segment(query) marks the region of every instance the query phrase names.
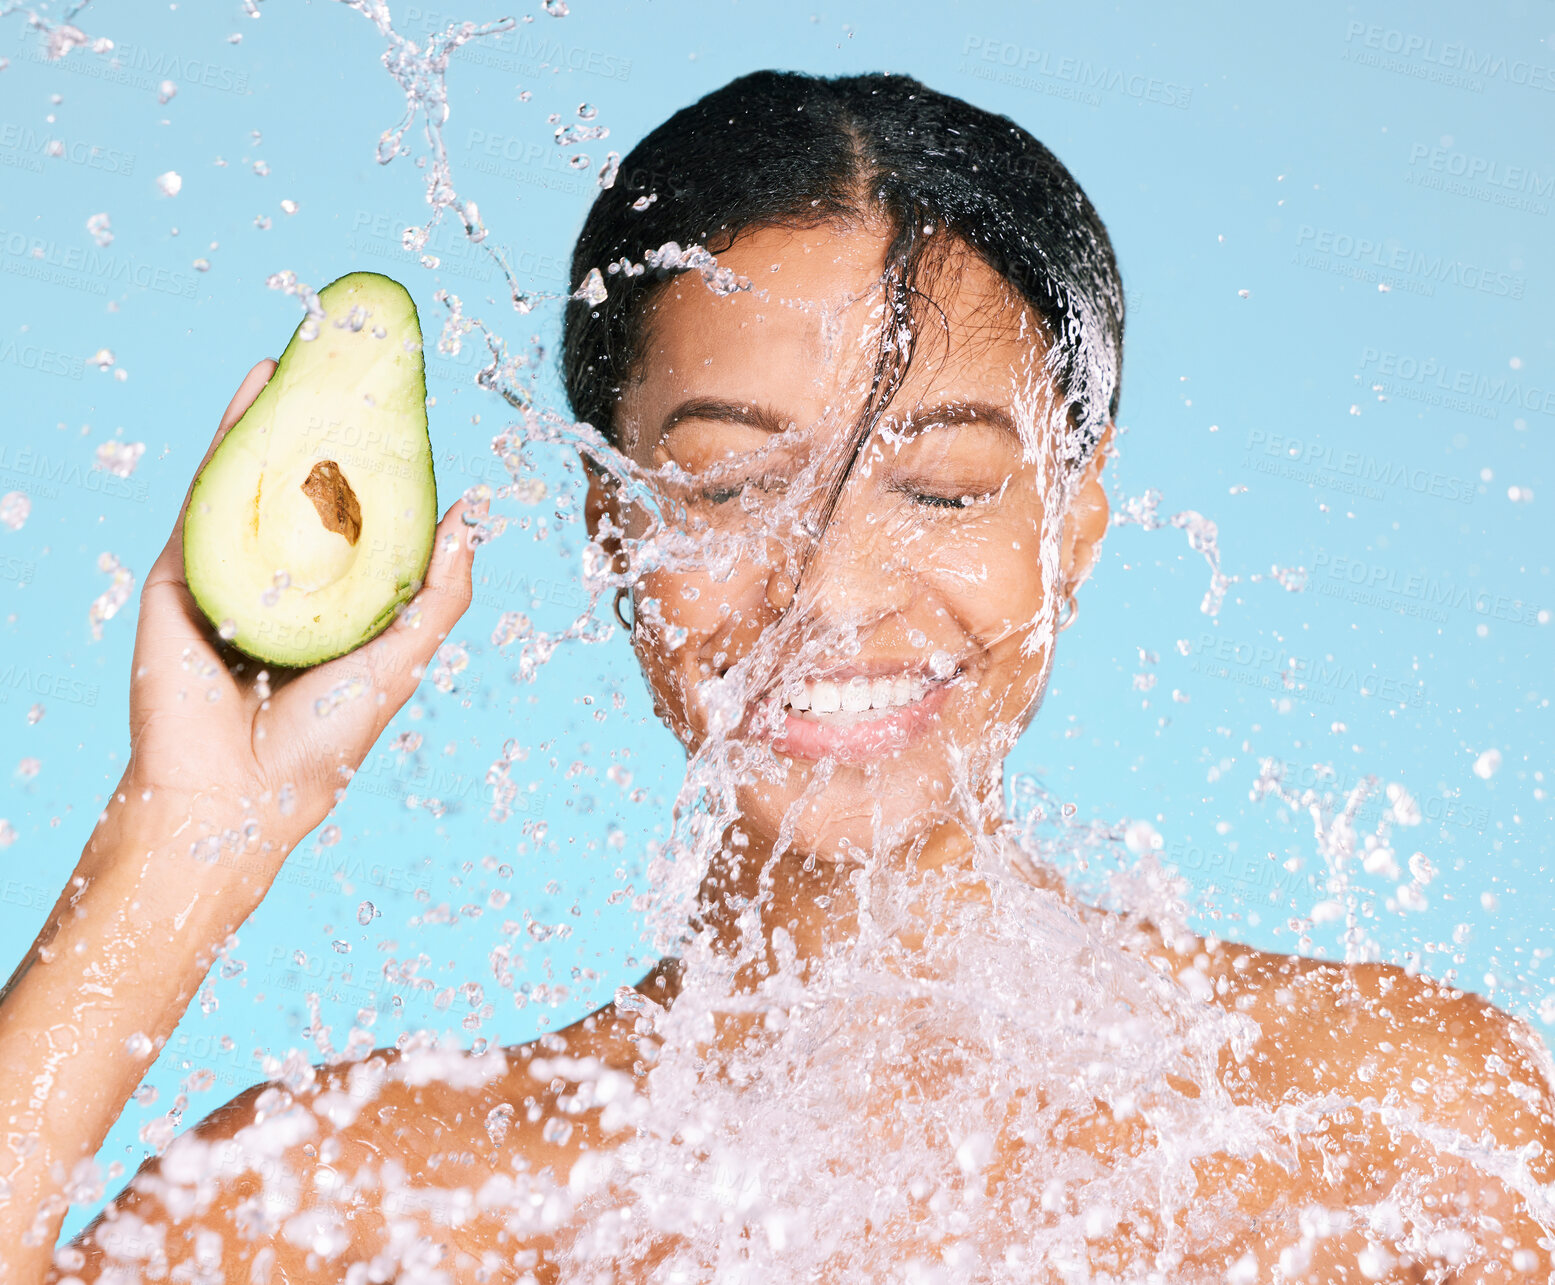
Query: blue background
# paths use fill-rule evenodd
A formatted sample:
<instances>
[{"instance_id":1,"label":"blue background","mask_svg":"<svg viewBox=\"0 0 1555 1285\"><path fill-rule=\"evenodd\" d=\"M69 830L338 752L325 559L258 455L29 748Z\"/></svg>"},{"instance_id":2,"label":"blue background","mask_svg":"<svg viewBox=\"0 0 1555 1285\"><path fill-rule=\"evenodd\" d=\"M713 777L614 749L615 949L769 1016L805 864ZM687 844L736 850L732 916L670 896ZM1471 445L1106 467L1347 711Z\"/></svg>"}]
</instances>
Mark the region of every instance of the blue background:
<instances>
[{"instance_id":1,"label":"blue background","mask_svg":"<svg viewBox=\"0 0 1555 1285\"><path fill-rule=\"evenodd\" d=\"M444 11L396 4L396 25L417 36L454 18L521 17L513 33L454 54L446 135L456 179L532 289L557 291L600 164L696 96L754 67L902 71L1016 118L1069 164L1109 224L1130 307L1115 502L1158 489L1162 516L1192 510L1215 521L1232 588L1216 618L1199 611L1210 569L1180 529L1116 528L1061 651L1046 707L1014 759L1088 820L1151 823L1204 927L1277 949L1294 949L1324 870L1307 813L1250 797L1262 758L1282 760L1300 786L1325 762L1345 789L1370 774L1408 788L1424 819L1394 835L1399 867L1417 850L1435 867L1422 910L1389 909L1399 878L1378 874L1370 935L1386 958L1416 960L1542 1023L1555 886L1549 867L1551 433L1554 429L1555 15L1546 4L1311 6L1252 14L1230 4L577 3L566 18L475 3ZM431 345L447 288L517 347L539 343L538 398L557 406L555 306L513 316L484 257L440 231L430 272L399 249L399 232L427 216L413 156L378 165L374 145L404 108L372 25L341 4L265 0L255 21L235 2L175 6L91 6L77 21L119 48L48 63L19 14L0 21L0 489L32 495L26 527L0 530L0 809L17 836L0 854L0 945L19 958L67 876L123 761L134 600L92 642L87 607L108 584L96 558L111 550L140 578L155 557L222 408L253 361L279 352L299 317L294 300L264 287L283 268L317 287L356 267L391 273L411 286ZM258 1053L310 1049L309 991L339 1048L360 1007L377 1005L376 1041L420 1025L512 1043L580 1014L642 971L636 921L617 890L640 877L645 843L662 832L682 759L654 720L624 642L565 646L531 685L489 641L502 609L562 629L581 607L578 527L512 501L506 511L550 518L546 541L515 530L480 555L476 604L457 632L473 656L450 693L424 683L337 810L338 843L303 845L148 1077L162 1100L128 1107L101 1156L132 1171L147 1148L137 1138L193 1071L215 1072L185 1115L195 1119L262 1075ZM475 353L429 360L440 501L502 473L487 447L505 408L471 384ZM525 748L514 816L492 822L485 773L510 736ZM586 101L611 132L577 171L551 136ZM95 447L116 434L147 449L128 482L92 471ZM505 942L519 962L512 990L495 981L487 956ZM85 224L108 212L116 239L98 252ZM1305 568L1304 590L1283 588L1274 568ZM1504 762L1487 780L1472 767L1492 747ZM411 730L424 738L413 754L387 748ZM172 199L154 181L169 169L184 179ZM1335 949L1332 923L1314 931L1312 948ZM90 361L104 347L124 379Z\"/></svg>"}]
</instances>

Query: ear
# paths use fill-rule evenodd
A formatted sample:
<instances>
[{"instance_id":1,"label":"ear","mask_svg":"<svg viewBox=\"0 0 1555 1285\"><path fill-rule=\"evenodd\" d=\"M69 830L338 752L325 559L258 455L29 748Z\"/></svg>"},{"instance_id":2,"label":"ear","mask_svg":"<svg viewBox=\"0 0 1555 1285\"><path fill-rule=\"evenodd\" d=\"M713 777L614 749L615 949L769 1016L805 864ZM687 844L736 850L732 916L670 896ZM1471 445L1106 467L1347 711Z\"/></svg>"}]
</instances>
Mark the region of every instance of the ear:
<instances>
[{"instance_id":1,"label":"ear","mask_svg":"<svg viewBox=\"0 0 1555 1285\"><path fill-rule=\"evenodd\" d=\"M585 521L588 534L611 559L612 568L616 574L624 574L628 569L627 557L621 546L620 533L625 529L617 490L612 477L595 466L588 457L580 452L584 473L588 480L585 501Z\"/></svg>"},{"instance_id":2,"label":"ear","mask_svg":"<svg viewBox=\"0 0 1555 1285\"><path fill-rule=\"evenodd\" d=\"M618 532L624 527L616 490L609 475L597 469L588 457L580 452L580 458L587 481L585 504L585 520L589 538L598 541L602 549L618 563L623 557ZM600 538L602 528L609 533Z\"/></svg>"},{"instance_id":3,"label":"ear","mask_svg":"<svg viewBox=\"0 0 1555 1285\"><path fill-rule=\"evenodd\" d=\"M1073 494L1065 517L1061 561L1064 589L1067 594L1075 593L1089 576L1098 558L1110 518L1110 505L1101 479L1109 456L1115 426L1109 421L1096 445Z\"/></svg>"}]
</instances>

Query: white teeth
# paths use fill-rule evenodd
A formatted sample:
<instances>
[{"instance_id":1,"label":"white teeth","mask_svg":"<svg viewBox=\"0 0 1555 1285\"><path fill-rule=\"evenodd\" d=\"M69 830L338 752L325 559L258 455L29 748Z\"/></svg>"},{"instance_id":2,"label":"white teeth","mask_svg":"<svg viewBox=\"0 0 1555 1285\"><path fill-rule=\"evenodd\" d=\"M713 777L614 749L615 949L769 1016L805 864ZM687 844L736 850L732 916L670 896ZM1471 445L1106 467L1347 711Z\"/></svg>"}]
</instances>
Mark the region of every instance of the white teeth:
<instances>
[{"instance_id":1,"label":"white teeth","mask_svg":"<svg viewBox=\"0 0 1555 1285\"><path fill-rule=\"evenodd\" d=\"M899 675L870 678L856 677L840 682L829 680L812 680L791 685L784 692L784 703L793 710L818 714L853 713L900 708L918 702L928 691L930 683L922 678Z\"/></svg>"},{"instance_id":2,"label":"white teeth","mask_svg":"<svg viewBox=\"0 0 1555 1285\"><path fill-rule=\"evenodd\" d=\"M810 684L812 708L816 713L837 713L842 707L841 691L837 683L825 680L820 680Z\"/></svg>"}]
</instances>

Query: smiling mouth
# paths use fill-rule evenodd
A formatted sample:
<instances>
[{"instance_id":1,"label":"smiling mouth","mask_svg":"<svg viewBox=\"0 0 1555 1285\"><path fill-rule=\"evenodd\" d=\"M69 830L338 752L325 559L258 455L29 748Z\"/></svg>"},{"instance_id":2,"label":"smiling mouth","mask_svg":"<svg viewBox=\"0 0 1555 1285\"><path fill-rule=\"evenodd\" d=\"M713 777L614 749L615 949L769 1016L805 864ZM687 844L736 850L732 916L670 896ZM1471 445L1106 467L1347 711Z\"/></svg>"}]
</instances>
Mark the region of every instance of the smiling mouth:
<instances>
[{"instance_id":1,"label":"smiling mouth","mask_svg":"<svg viewBox=\"0 0 1555 1285\"><path fill-rule=\"evenodd\" d=\"M894 675L858 676L842 679L811 679L788 685L782 693L787 713L804 720L838 726L849 726L875 719L920 703L932 689L948 680L934 680L920 674L899 673Z\"/></svg>"},{"instance_id":2,"label":"smiling mouth","mask_svg":"<svg viewBox=\"0 0 1555 1285\"><path fill-rule=\"evenodd\" d=\"M934 677L919 666L897 667L886 672L844 673L785 684L778 693L774 748L792 757L815 760L826 758L853 762L897 753L930 728L962 671L959 667L942 677Z\"/></svg>"}]
</instances>

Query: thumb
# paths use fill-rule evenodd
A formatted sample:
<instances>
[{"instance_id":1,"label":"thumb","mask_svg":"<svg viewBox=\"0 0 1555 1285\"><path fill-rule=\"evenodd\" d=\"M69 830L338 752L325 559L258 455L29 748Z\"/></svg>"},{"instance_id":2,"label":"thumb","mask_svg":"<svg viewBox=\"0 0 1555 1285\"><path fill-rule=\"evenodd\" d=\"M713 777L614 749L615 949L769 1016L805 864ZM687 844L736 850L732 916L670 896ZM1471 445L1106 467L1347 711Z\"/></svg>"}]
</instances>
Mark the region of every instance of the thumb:
<instances>
[{"instance_id":1,"label":"thumb","mask_svg":"<svg viewBox=\"0 0 1555 1285\"><path fill-rule=\"evenodd\" d=\"M180 579L182 566L182 534L185 517L195 481L227 433L247 411L278 367L273 359L265 359L253 366L245 377L223 413L216 432L199 466L194 472L168 542L148 577L148 584L158 572L176 569Z\"/></svg>"}]
</instances>

